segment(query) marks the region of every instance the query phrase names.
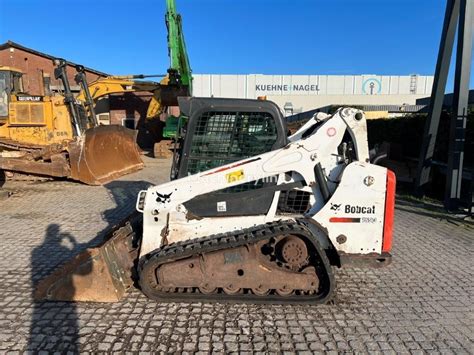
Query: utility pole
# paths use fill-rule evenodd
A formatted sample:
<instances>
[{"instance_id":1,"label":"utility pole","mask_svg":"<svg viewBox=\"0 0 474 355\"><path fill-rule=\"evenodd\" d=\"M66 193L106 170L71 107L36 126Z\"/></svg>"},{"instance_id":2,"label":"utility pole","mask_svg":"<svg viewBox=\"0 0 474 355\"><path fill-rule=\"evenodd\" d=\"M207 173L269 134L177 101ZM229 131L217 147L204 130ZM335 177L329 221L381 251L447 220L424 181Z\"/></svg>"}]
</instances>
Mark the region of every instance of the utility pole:
<instances>
[{"instance_id":1,"label":"utility pole","mask_svg":"<svg viewBox=\"0 0 474 355\"><path fill-rule=\"evenodd\" d=\"M429 182L432 160L436 143L437 135L444 99L446 86L450 63L454 45L456 31L458 27L458 39L456 61L456 69L453 102L453 110L450 135L450 143L446 184L445 207L451 209L456 207L460 197L464 151L464 141L468 103L470 70L472 57L472 39L474 18L473 13L473 6L474 0L448 0L446 10L431 97L428 116L425 126L422 145L420 153L414 192L421 197L424 193L425 185Z\"/></svg>"}]
</instances>

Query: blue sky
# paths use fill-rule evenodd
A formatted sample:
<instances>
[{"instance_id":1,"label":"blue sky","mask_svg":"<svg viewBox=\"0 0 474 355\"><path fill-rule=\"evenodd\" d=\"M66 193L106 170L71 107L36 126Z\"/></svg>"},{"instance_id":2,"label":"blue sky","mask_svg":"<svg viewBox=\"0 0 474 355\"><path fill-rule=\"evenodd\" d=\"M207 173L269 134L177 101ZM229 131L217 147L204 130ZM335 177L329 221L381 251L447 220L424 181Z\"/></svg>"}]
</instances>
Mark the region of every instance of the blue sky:
<instances>
[{"instance_id":1,"label":"blue sky","mask_svg":"<svg viewBox=\"0 0 474 355\"><path fill-rule=\"evenodd\" d=\"M405 75L410 74L433 75L435 66L446 0L187 0L176 0L178 10L183 16L185 36L194 73L327 74L384 74ZM165 0L0 0L0 42L11 40L35 49L113 74L164 73L169 65L166 42L166 30L164 22Z\"/></svg>"}]
</instances>

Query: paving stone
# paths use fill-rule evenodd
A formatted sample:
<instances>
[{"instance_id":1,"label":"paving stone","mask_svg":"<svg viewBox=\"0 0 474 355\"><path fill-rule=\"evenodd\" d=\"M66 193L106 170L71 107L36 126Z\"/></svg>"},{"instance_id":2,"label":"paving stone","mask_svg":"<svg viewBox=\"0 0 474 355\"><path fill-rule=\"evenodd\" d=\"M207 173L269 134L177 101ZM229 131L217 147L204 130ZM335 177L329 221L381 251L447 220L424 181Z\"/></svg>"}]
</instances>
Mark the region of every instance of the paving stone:
<instances>
[{"instance_id":1,"label":"paving stone","mask_svg":"<svg viewBox=\"0 0 474 355\"><path fill-rule=\"evenodd\" d=\"M147 168L102 187L93 187L66 181L38 183L7 183L6 187L17 192L1 203L0 253L0 352L74 353L83 352L158 353L193 352L210 353L364 353L368 352L466 354L472 352L474 321L472 314L474 231L472 227L448 222L423 210L409 210L401 203L396 211L392 265L379 269L346 268L335 270L338 291L330 305L266 305L199 303L161 303L147 300L139 291L133 290L119 303L101 304L34 302L32 298L33 286L56 267L86 248L98 244L109 226L118 222L134 210L137 192L151 184L167 181L170 162L145 158Z\"/></svg>"}]
</instances>

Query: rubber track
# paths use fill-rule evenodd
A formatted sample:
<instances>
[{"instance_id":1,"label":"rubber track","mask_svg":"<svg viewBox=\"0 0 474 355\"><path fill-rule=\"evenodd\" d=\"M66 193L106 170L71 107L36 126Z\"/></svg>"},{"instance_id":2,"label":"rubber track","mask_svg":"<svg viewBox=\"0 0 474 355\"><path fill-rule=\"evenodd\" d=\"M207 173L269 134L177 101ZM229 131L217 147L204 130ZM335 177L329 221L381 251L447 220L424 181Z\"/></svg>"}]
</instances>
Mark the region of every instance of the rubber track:
<instances>
[{"instance_id":1,"label":"rubber track","mask_svg":"<svg viewBox=\"0 0 474 355\"><path fill-rule=\"evenodd\" d=\"M305 226L296 222L284 222L278 221L238 231L214 235L206 237L188 240L171 244L156 250L142 257L139 262L138 269L140 287L143 291L146 281L141 278L144 268L152 262L154 268L163 264L199 254L225 249L229 249L261 241L282 234L291 234L302 235L312 242L320 257L317 267L317 274L322 284L326 284L325 289L318 295L300 295L282 296L274 294L263 296L257 296L247 291L243 293L232 295L225 294L220 287L215 294L201 294L196 286L192 292L164 292L153 289L153 295L144 292L149 298L167 302L183 301L187 302L206 301L242 303L263 303L282 304L289 303L293 304L304 303L318 304L327 302L332 296L335 283L334 275L327 256L317 240Z\"/></svg>"}]
</instances>

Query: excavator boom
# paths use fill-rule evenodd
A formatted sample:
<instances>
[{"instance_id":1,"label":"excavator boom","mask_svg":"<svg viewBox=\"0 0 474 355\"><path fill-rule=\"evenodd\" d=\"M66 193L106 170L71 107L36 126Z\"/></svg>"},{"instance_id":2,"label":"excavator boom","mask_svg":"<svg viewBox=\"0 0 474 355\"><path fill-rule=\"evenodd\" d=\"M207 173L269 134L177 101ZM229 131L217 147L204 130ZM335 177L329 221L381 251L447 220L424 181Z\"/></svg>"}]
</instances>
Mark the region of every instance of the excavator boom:
<instances>
[{"instance_id":1,"label":"excavator boom","mask_svg":"<svg viewBox=\"0 0 474 355\"><path fill-rule=\"evenodd\" d=\"M176 8L175 0L166 0L167 10L165 17L168 33L168 47L170 62L170 70L178 73L182 85L188 87L188 96L192 96L192 73L186 47L182 26L182 20L181 15L177 13Z\"/></svg>"}]
</instances>

